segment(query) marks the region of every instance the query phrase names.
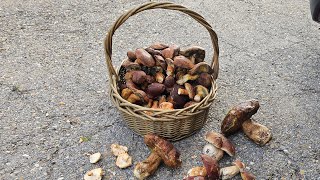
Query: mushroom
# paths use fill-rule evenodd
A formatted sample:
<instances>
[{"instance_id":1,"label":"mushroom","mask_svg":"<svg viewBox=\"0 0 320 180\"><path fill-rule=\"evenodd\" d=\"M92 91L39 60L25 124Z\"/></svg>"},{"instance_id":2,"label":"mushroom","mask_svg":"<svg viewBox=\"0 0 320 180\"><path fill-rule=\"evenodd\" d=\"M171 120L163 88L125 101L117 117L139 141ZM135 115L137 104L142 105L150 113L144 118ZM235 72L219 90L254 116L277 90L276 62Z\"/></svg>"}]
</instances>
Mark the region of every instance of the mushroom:
<instances>
[{"instance_id":1,"label":"mushroom","mask_svg":"<svg viewBox=\"0 0 320 180\"><path fill-rule=\"evenodd\" d=\"M127 153L128 152L128 148L126 146L122 146L118 144L113 144L110 146L111 148L112 153L116 156L118 156L123 153Z\"/></svg>"},{"instance_id":2,"label":"mushroom","mask_svg":"<svg viewBox=\"0 0 320 180\"><path fill-rule=\"evenodd\" d=\"M160 156L164 162L168 167L175 168L179 167L181 164L181 160L179 159L180 155L179 151L173 146L173 144L166 140L156 135L152 134L148 134L144 136L144 140L145 144Z\"/></svg>"},{"instance_id":3,"label":"mushroom","mask_svg":"<svg viewBox=\"0 0 320 180\"><path fill-rule=\"evenodd\" d=\"M171 59L179 54L180 49L181 48L176 45L170 45L169 47L162 50L162 52L161 52L163 57L165 58L169 58Z\"/></svg>"},{"instance_id":4,"label":"mushroom","mask_svg":"<svg viewBox=\"0 0 320 180\"><path fill-rule=\"evenodd\" d=\"M136 49L135 54L136 54L136 58L137 58L135 62L141 65L143 65L149 67L153 67L155 65L155 61L151 55L145 50L141 48L137 48L139 49Z\"/></svg>"},{"instance_id":5,"label":"mushroom","mask_svg":"<svg viewBox=\"0 0 320 180\"><path fill-rule=\"evenodd\" d=\"M162 56L158 55L154 55L154 60L155 58L156 64L157 66L161 66L163 70L166 70L167 69L167 65L165 60Z\"/></svg>"},{"instance_id":6,"label":"mushroom","mask_svg":"<svg viewBox=\"0 0 320 180\"><path fill-rule=\"evenodd\" d=\"M87 172L86 173L84 176L84 180L101 180L102 178L103 172L102 168L96 168L98 169L94 169Z\"/></svg>"},{"instance_id":7,"label":"mushroom","mask_svg":"<svg viewBox=\"0 0 320 180\"><path fill-rule=\"evenodd\" d=\"M131 89L127 88L126 88L122 90L121 93L121 97L122 97L127 100L128 98L133 92Z\"/></svg>"},{"instance_id":8,"label":"mushroom","mask_svg":"<svg viewBox=\"0 0 320 180\"><path fill-rule=\"evenodd\" d=\"M127 101L131 102L129 103L138 104L144 104L149 102L149 98L147 94L144 91L140 90L133 90L133 93L128 97Z\"/></svg>"},{"instance_id":9,"label":"mushroom","mask_svg":"<svg viewBox=\"0 0 320 180\"><path fill-rule=\"evenodd\" d=\"M135 84L139 84L139 85L144 83L146 80L146 74L145 72L140 70L141 71L131 71L127 73L132 73L132 80Z\"/></svg>"},{"instance_id":10,"label":"mushroom","mask_svg":"<svg viewBox=\"0 0 320 180\"><path fill-rule=\"evenodd\" d=\"M181 108L189 101L189 97L183 95L179 95L178 93L178 89L181 88L183 88L183 86L176 84L173 87L172 91L170 93L171 100L169 100L167 101L173 103L175 109L177 109Z\"/></svg>"},{"instance_id":11,"label":"mushroom","mask_svg":"<svg viewBox=\"0 0 320 180\"><path fill-rule=\"evenodd\" d=\"M128 51L127 53L127 57L132 61L136 60L136 55L134 51Z\"/></svg>"},{"instance_id":12,"label":"mushroom","mask_svg":"<svg viewBox=\"0 0 320 180\"><path fill-rule=\"evenodd\" d=\"M171 92L174 85L175 84L175 80L173 76L167 76L164 81L164 85L166 86L166 92L169 93Z\"/></svg>"},{"instance_id":13,"label":"mushroom","mask_svg":"<svg viewBox=\"0 0 320 180\"><path fill-rule=\"evenodd\" d=\"M205 168L207 173L207 178L210 180L218 180L220 175L219 174L219 166L217 160L207 155L203 154L202 153L201 157Z\"/></svg>"},{"instance_id":14,"label":"mushroom","mask_svg":"<svg viewBox=\"0 0 320 180\"><path fill-rule=\"evenodd\" d=\"M156 50L162 50L169 47L170 46L160 43L156 43L150 46L149 47Z\"/></svg>"},{"instance_id":15,"label":"mushroom","mask_svg":"<svg viewBox=\"0 0 320 180\"><path fill-rule=\"evenodd\" d=\"M164 103L162 102L166 102L166 95L163 95L159 97L159 104Z\"/></svg>"},{"instance_id":16,"label":"mushroom","mask_svg":"<svg viewBox=\"0 0 320 180\"><path fill-rule=\"evenodd\" d=\"M186 74L181 77L179 77L179 78L176 82L177 84L182 85L186 82L190 80L194 80L198 78L199 76L200 75L196 75Z\"/></svg>"},{"instance_id":17,"label":"mushroom","mask_svg":"<svg viewBox=\"0 0 320 180\"><path fill-rule=\"evenodd\" d=\"M205 167L201 166L202 167L198 166L196 167L194 167L188 171L187 176L189 177L193 177L191 176L195 177L198 176L205 177L207 174Z\"/></svg>"},{"instance_id":18,"label":"mushroom","mask_svg":"<svg viewBox=\"0 0 320 180\"><path fill-rule=\"evenodd\" d=\"M235 148L233 144L225 137L221 134L216 132L210 131L212 132L208 132L205 136L205 140L212 144L213 145L217 148L222 150L226 152L228 155L233 156L235 155Z\"/></svg>"},{"instance_id":19,"label":"mushroom","mask_svg":"<svg viewBox=\"0 0 320 180\"><path fill-rule=\"evenodd\" d=\"M204 73L213 74L213 70L210 65L209 65L205 62L201 62L197 64L189 71L189 74L193 75L198 74Z\"/></svg>"},{"instance_id":20,"label":"mushroom","mask_svg":"<svg viewBox=\"0 0 320 180\"><path fill-rule=\"evenodd\" d=\"M237 161L233 162L233 166L225 167L220 169L220 177L222 180L229 179L230 179L235 176L240 172L240 168L242 171L244 168L244 164L239 160L235 160Z\"/></svg>"},{"instance_id":21,"label":"mushroom","mask_svg":"<svg viewBox=\"0 0 320 180\"><path fill-rule=\"evenodd\" d=\"M179 54L180 54L186 57L194 57L194 64L196 64L200 62L204 61L205 57L205 50L201 47L197 46L193 46L184 50L181 50Z\"/></svg>"},{"instance_id":22,"label":"mushroom","mask_svg":"<svg viewBox=\"0 0 320 180\"><path fill-rule=\"evenodd\" d=\"M116 160L116 164L119 168L124 169L122 168L126 168L132 165L132 157L127 154L128 153L123 153L119 155Z\"/></svg>"},{"instance_id":23,"label":"mushroom","mask_svg":"<svg viewBox=\"0 0 320 180\"><path fill-rule=\"evenodd\" d=\"M148 157L146 160L137 163L134 169L134 173L135 177L136 177L141 180L145 179L149 176L155 173L155 172L160 164L162 160L160 156L155 152L152 152Z\"/></svg>"},{"instance_id":24,"label":"mushroom","mask_svg":"<svg viewBox=\"0 0 320 180\"><path fill-rule=\"evenodd\" d=\"M155 101L157 100L153 101L151 108L156 109L160 108L159 107L159 101Z\"/></svg>"},{"instance_id":25,"label":"mushroom","mask_svg":"<svg viewBox=\"0 0 320 180\"><path fill-rule=\"evenodd\" d=\"M257 112L260 106L258 101L254 99L244 102L243 102L233 107L227 114L222 122L221 127L221 132L225 135L227 136L232 134L236 132L241 129L242 126L241 126L244 121L251 118L251 116Z\"/></svg>"},{"instance_id":26,"label":"mushroom","mask_svg":"<svg viewBox=\"0 0 320 180\"><path fill-rule=\"evenodd\" d=\"M126 59L122 64L121 66L125 68L127 71L136 70L140 70L141 68L141 67L138 63L134 62L132 62L128 59Z\"/></svg>"},{"instance_id":27,"label":"mushroom","mask_svg":"<svg viewBox=\"0 0 320 180\"><path fill-rule=\"evenodd\" d=\"M216 147L211 144L206 144L203 149L203 154L205 154L215 158L218 162L223 156L223 150L220 150L222 149Z\"/></svg>"},{"instance_id":28,"label":"mushroom","mask_svg":"<svg viewBox=\"0 0 320 180\"><path fill-rule=\"evenodd\" d=\"M93 164L99 161L101 157L101 153L98 152L98 153L91 154L89 157L90 164L91 163Z\"/></svg>"},{"instance_id":29,"label":"mushroom","mask_svg":"<svg viewBox=\"0 0 320 180\"><path fill-rule=\"evenodd\" d=\"M184 108L188 107L199 102L191 101L190 101L188 102L184 105Z\"/></svg>"},{"instance_id":30,"label":"mushroom","mask_svg":"<svg viewBox=\"0 0 320 180\"><path fill-rule=\"evenodd\" d=\"M146 92L149 98L155 98L159 96L163 93L165 89L165 85L158 83L153 83L149 85L148 86L146 90Z\"/></svg>"},{"instance_id":31,"label":"mushroom","mask_svg":"<svg viewBox=\"0 0 320 180\"><path fill-rule=\"evenodd\" d=\"M180 154L177 149L173 146L173 144L166 140L156 135L152 134L148 134L144 136L144 141L146 145L150 148L151 148L152 152L147 159L141 162L137 163L137 164L134 169L134 174L137 178L141 179L145 179L149 176L153 174L156 170L161 162L162 161L169 167L174 168L178 167L181 165L181 161L179 158Z\"/></svg>"},{"instance_id":32,"label":"mushroom","mask_svg":"<svg viewBox=\"0 0 320 180\"><path fill-rule=\"evenodd\" d=\"M233 164L239 168L240 174L242 179L245 180L254 180L256 179L254 175L249 172L245 169L245 164L240 161L241 160L236 160Z\"/></svg>"},{"instance_id":33,"label":"mushroom","mask_svg":"<svg viewBox=\"0 0 320 180\"><path fill-rule=\"evenodd\" d=\"M210 88L212 84L213 80L211 75L207 73L201 73L197 79L196 78L196 83L203 86L207 88Z\"/></svg>"},{"instance_id":34,"label":"mushroom","mask_svg":"<svg viewBox=\"0 0 320 180\"><path fill-rule=\"evenodd\" d=\"M167 76L174 76L174 67L173 60L169 58L166 58L165 60L167 64L167 67L166 72Z\"/></svg>"},{"instance_id":35,"label":"mushroom","mask_svg":"<svg viewBox=\"0 0 320 180\"><path fill-rule=\"evenodd\" d=\"M190 70L188 69L192 69L195 65L188 59L184 56L180 56L182 55L178 56L175 56L174 59L173 63L175 66L176 67L184 68Z\"/></svg>"},{"instance_id":36,"label":"mushroom","mask_svg":"<svg viewBox=\"0 0 320 180\"><path fill-rule=\"evenodd\" d=\"M145 49L147 52L153 56L156 55L161 55L161 51L153 49L154 48L149 47Z\"/></svg>"},{"instance_id":37,"label":"mushroom","mask_svg":"<svg viewBox=\"0 0 320 180\"><path fill-rule=\"evenodd\" d=\"M160 72L157 72L155 75L155 80L159 83L163 83L165 78L164 74Z\"/></svg>"},{"instance_id":38,"label":"mushroom","mask_svg":"<svg viewBox=\"0 0 320 180\"><path fill-rule=\"evenodd\" d=\"M163 102L159 104L159 108L161 109L168 110L173 110L174 108L173 104L169 102Z\"/></svg>"},{"instance_id":39,"label":"mushroom","mask_svg":"<svg viewBox=\"0 0 320 180\"><path fill-rule=\"evenodd\" d=\"M194 101L199 102L205 97L209 94L208 91L209 90L205 87L201 85L197 85L195 88L196 92L196 95L194 97Z\"/></svg>"},{"instance_id":40,"label":"mushroom","mask_svg":"<svg viewBox=\"0 0 320 180\"><path fill-rule=\"evenodd\" d=\"M246 135L247 136L257 144L261 146L265 145L266 143L270 141L272 137L272 133L271 132L266 126L262 125L251 119L247 119L249 120L245 120L242 124L242 129L243 131Z\"/></svg>"},{"instance_id":41,"label":"mushroom","mask_svg":"<svg viewBox=\"0 0 320 180\"><path fill-rule=\"evenodd\" d=\"M194 89L190 83L186 83L184 84L185 88L186 89L179 88L178 90L178 94L181 95L186 95L190 98L189 99L193 100L194 96L195 96L195 92Z\"/></svg>"}]
</instances>

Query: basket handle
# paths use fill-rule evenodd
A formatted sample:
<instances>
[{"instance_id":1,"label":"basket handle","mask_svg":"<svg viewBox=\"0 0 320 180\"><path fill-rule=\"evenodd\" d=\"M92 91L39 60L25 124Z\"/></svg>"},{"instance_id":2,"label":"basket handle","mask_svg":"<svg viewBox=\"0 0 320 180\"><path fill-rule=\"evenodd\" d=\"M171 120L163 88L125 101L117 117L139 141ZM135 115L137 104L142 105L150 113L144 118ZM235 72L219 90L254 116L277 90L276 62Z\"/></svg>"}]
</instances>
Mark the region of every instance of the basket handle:
<instances>
[{"instance_id":1,"label":"basket handle","mask_svg":"<svg viewBox=\"0 0 320 180\"><path fill-rule=\"evenodd\" d=\"M207 23L203 17L197 13L184 7L180 5L178 5L168 2L150 2L137 7L132 9L128 11L119 17L109 30L107 34L104 42L106 58L107 68L108 66L109 74L111 80L114 75L117 79L117 75L112 63L111 56L112 58L112 37L117 28L119 28L129 17L134 15L145 10L152 9L164 9L175 10L180 11L189 15L190 16L206 28L210 35L214 51L213 57L212 59L211 66L214 70L213 77L215 80L218 77L219 65L218 57L219 55L218 38L215 32L209 23Z\"/></svg>"}]
</instances>

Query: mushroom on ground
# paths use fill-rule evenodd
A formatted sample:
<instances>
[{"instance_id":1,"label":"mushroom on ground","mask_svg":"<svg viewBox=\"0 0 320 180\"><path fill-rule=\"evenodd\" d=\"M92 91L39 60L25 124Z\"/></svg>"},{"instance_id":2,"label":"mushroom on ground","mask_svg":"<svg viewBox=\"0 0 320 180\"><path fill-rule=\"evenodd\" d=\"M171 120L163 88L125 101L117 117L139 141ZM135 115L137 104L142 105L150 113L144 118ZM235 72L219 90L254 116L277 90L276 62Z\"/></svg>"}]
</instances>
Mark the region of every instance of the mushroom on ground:
<instances>
[{"instance_id":1,"label":"mushroom on ground","mask_svg":"<svg viewBox=\"0 0 320 180\"><path fill-rule=\"evenodd\" d=\"M242 124L242 129L243 131L246 135L247 136L257 144L261 146L265 145L265 144L271 140L272 136L270 129L263 125L258 123L255 121L251 119L247 119L249 120L245 120Z\"/></svg>"},{"instance_id":2,"label":"mushroom on ground","mask_svg":"<svg viewBox=\"0 0 320 180\"><path fill-rule=\"evenodd\" d=\"M223 156L224 151L219 148L218 148L211 144L206 144L203 149L203 154L205 154L215 158L218 162Z\"/></svg>"},{"instance_id":3,"label":"mushroom on ground","mask_svg":"<svg viewBox=\"0 0 320 180\"><path fill-rule=\"evenodd\" d=\"M86 173L84 176L84 180L101 180L102 178L103 172L102 168L96 168L98 169L94 169L87 172Z\"/></svg>"},{"instance_id":4,"label":"mushroom on ground","mask_svg":"<svg viewBox=\"0 0 320 180\"><path fill-rule=\"evenodd\" d=\"M240 174L242 179L245 180L254 180L256 179L254 175L249 172L245 169L245 164L240 161L241 160L236 160L233 164L239 168Z\"/></svg>"},{"instance_id":5,"label":"mushroom on ground","mask_svg":"<svg viewBox=\"0 0 320 180\"><path fill-rule=\"evenodd\" d=\"M201 62L197 64L188 72L192 75L204 73L213 74L213 70L210 65L209 65L205 62Z\"/></svg>"},{"instance_id":6,"label":"mushroom on ground","mask_svg":"<svg viewBox=\"0 0 320 180\"><path fill-rule=\"evenodd\" d=\"M188 69L188 70L193 68L195 66L189 59L184 56L180 56L182 55L179 56L175 56L173 60L174 60L173 62L176 68L177 67L184 68L184 69Z\"/></svg>"},{"instance_id":7,"label":"mushroom on ground","mask_svg":"<svg viewBox=\"0 0 320 180\"><path fill-rule=\"evenodd\" d=\"M188 81L191 80L195 80L200 76L198 75L194 75L186 74L180 77L179 78L176 82L177 84L182 85Z\"/></svg>"},{"instance_id":8,"label":"mushroom on ground","mask_svg":"<svg viewBox=\"0 0 320 180\"><path fill-rule=\"evenodd\" d=\"M221 127L221 132L227 136L232 134L236 132L241 129L242 123L246 120L251 118L251 116L257 112L260 106L258 101L254 99L244 102L243 102L233 107L227 114L222 122Z\"/></svg>"},{"instance_id":9,"label":"mushroom on ground","mask_svg":"<svg viewBox=\"0 0 320 180\"><path fill-rule=\"evenodd\" d=\"M202 153L201 158L202 160L207 173L207 176L208 180L218 180L220 175L219 174L219 169L220 169L217 160L207 155L203 154Z\"/></svg>"},{"instance_id":10,"label":"mushroom on ground","mask_svg":"<svg viewBox=\"0 0 320 180\"><path fill-rule=\"evenodd\" d=\"M168 167L175 168L180 166L181 165L181 161L179 158L180 154L177 149L173 146L173 144L166 140L156 135L152 134L148 134L144 136L144 141L146 145L150 148L151 148L152 152L147 159L141 162L137 163L137 164L134 169L134 174L137 178L142 179L144 179L151 175L155 172L159 165L162 160Z\"/></svg>"},{"instance_id":11,"label":"mushroom on ground","mask_svg":"<svg viewBox=\"0 0 320 180\"><path fill-rule=\"evenodd\" d=\"M113 144L110 146L111 148L112 153L116 156L118 156L123 153L127 153L128 152L128 148L125 146L124 146L117 144Z\"/></svg>"},{"instance_id":12,"label":"mushroom on ground","mask_svg":"<svg viewBox=\"0 0 320 180\"><path fill-rule=\"evenodd\" d=\"M132 157L128 155L128 148L126 146L122 146L117 144L112 144L111 146L111 150L114 155L117 156L116 163L116 165L120 168L124 168L128 167L132 165Z\"/></svg>"},{"instance_id":13,"label":"mushroom on ground","mask_svg":"<svg viewBox=\"0 0 320 180\"><path fill-rule=\"evenodd\" d=\"M207 88L201 85L197 85L195 88L196 92L196 95L194 97L194 101L199 102L209 94L209 93Z\"/></svg>"},{"instance_id":14,"label":"mushroom on ground","mask_svg":"<svg viewBox=\"0 0 320 180\"><path fill-rule=\"evenodd\" d=\"M99 161L101 157L101 153L98 152L98 153L91 154L89 157L90 164L91 163L93 164Z\"/></svg>"},{"instance_id":15,"label":"mushroom on ground","mask_svg":"<svg viewBox=\"0 0 320 180\"><path fill-rule=\"evenodd\" d=\"M205 177L207 174L205 167L201 166L202 167L198 166L196 167L194 167L188 171L187 176L191 176L195 177L196 176L200 176Z\"/></svg>"},{"instance_id":16,"label":"mushroom on ground","mask_svg":"<svg viewBox=\"0 0 320 180\"><path fill-rule=\"evenodd\" d=\"M233 144L225 137L221 134L216 132L210 131L212 132L208 132L205 136L205 140L212 144L213 145L217 148L222 150L226 152L228 155L233 156L235 155L235 148Z\"/></svg>"},{"instance_id":17,"label":"mushroom on ground","mask_svg":"<svg viewBox=\"0 0 320 180\"><path fill-rule=\"evenodd\" d=\"M230 179L238 174L239 174L241 168L242 171L244 167L244 164L239 160L235 160L237 161L233 162L233 166L231 166L225 167L220 169L220 177L222 180L229 179Z\"/></svg>"},{"instance_id":18,"label":"mushroom on ground","mask_svg":"<svg viewBox=\"0 0 320 180\"><path fill-rule=\"evenodd\" d=\"M197 46L193 46L191 47L180 51L180 54L187 57L194 57L194 64L196 64L200 62L203 62L205 57L205 50L201 47Z\"/></svg>"},{"instance_id":19,"label":"mushroom on ground","mask_svg":"<svg viewBox=\"0 0 320 180\"><path fill-rule=\"evenodd\" d=\"M135 54L136 54L136 58L137 58L135 62L144 66L151 67L153 67L155 65L155 61L151 55L145 50L141 48L137 48L139 49L136 49Z\"/></svg>"}]
</instances>

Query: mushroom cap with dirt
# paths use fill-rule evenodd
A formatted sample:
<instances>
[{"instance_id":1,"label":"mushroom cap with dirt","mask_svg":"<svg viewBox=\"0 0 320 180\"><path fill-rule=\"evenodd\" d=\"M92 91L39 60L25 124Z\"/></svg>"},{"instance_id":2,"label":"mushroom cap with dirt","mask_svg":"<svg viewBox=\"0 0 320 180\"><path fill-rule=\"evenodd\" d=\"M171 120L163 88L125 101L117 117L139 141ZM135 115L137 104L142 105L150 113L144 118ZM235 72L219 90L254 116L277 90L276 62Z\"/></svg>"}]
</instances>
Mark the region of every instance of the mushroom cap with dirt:
<instances>
[{"instance_id":1,"label":"mushroom cap with dirt","mask_svg":"<svg viewBox=\"0 0 320 180\"><path fill-rule=\"evenodd\" d=\"M233 144L225 137L221 134L216 132L210 131L212 132L208 132L205 136L205 140L212 144L213 145L217 148L218 148L226 152L228 155L233 156L235 155L235 148Z\"/></svg>"}]
</instances>

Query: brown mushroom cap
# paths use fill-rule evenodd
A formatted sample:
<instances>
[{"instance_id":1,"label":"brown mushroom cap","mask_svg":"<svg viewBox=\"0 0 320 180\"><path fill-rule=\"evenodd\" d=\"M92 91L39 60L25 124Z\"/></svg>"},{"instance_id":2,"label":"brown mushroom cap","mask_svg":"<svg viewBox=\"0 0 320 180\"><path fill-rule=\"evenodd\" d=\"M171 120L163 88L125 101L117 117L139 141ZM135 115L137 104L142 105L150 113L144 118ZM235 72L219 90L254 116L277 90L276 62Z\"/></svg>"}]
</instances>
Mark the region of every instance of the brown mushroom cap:
<instances>
[{"instance_id":1,"label":"brown mushroom cap","mask_svg":"<svg viewBox=\"0 0 320 180\"><path fill-rule=\"evenodd\" d=\"M179 54L180 48L179 46L175 45L170 45L169 47L162 50L162 52L161 52L163 57L165 58L169 58L171 59Z\"/></svg>"},{"instance_id":2,"label":"brown mushroom cap","mask_svg":"<svg viewBox=\"0 0 320 180\"><path fill-rule=\"evenodd\" d=\"M169 47L170 46L160 43L154 43L153 45L149 46L151 48L157 50L162 50Z\"/></svg>"},{"instance_id":3,"label":"brown mushroom cap","mask_svg":"<svg viewBox=\"0 0 320 180\"><path fill-rule=\"evenodd\" d=\"M204 73L213 74L214 71L213 70L210 65L205 62L201 62L197 64L188 72L192 75Z\"/></svg>"},{"instance_id":4,"label":"brown mushroom cap","mask_svg":"<svg viewBox=\"0 0 320 180\"><path fill-rule=\"evenodd\" d=\"M180 166L181 165L180 154L178 150L173 146L173 144L166 140L156 135L152 134L148 134L144 136L144 140L145 144L160 156L166 165L172 168L176 168Z\"/></svg>"},{"instance_id":5,"label":"brown mushroom cap","mask_svg":"<svg viewBox=\"0 0 320 180\"><path fill-rule=\"evenodd\" d=\"M213 80L211 75L207 73L201 73L196 81L197 83L198 84L203 86L207 88L210 88L212 84Z\"/></svg>"},{"instance_id":6,"label":"brown mushroom cap","mask_svg":"<svg viewBox=\"0 0 320 180\"><path fill-rule=\"evenodd\" d=\"M164 81L164 85L169 88L173 87L175 83L175 80L173 76L167 76Z\"/></svg>"},{"instance_id":7,"label":"brown mushroom cap","mask_svg":"<svg viewBox=\"0 0 320 180\"><path fill-rule=\"evenodd\" d=\"M154 55L154 60L155 58L156 64L157 66L161 66L163 69L164 70L168 69L167 68L167 65L164 58L162 56L158 55Z\"/></svg>"},{"instance_id":8,"label":"brown mushroom cap","mask_svg":"<svg viewBox=\"0 0 320 180\"><path fill-rule=\"evenodd\" d=\"M211 131L212 132L208 132L205 136L205 140L212 144L216 147L226 152L228 155L233 156L235 155L235 148L233 144L225 137L222 134Z\"/></svg>"},{"instance_id":9,"label":"brown mushroom cap","mask_svg":"<svg viewBox=\"0 0 320 180\"><path fill-rule=\"evenodd\" d=\"M145 49L147 52L153 56L156 55L161 55L161 51L153 49L153 48L148 47L148 48Z\"/></svg>"},{"instance_id":10,"label":"brown mushroom cap","mask_svg":"<svg viewBox=\"0 0 320 180\"><path fill-rule=\"evenodd\" d=\"M146 80L146 73L143 71L129 71L132 72L132 81L136 84L143 84Z\"/></svg>"},{"instance_id":11,"label":"brown mushroom cap","mask_svg":"<svg viewBox=\"0 0 320 180\"><path fill-rule=\"evenodd\" d=\"M175 67L179 67L187 69L192 69L194 66L194 64L188 59L184 56L180 56L182 55L178 56L175 56L174 58L173 65L174 63Z\"/></svg>"},{"instance_id":12,"label":"brown mushroom cap","mask_svg":"<svg viewBox=\"0 0 320 180\"><path fill-rule=\"evenodd\" d=\"M173 88L170 94L170 97L172 97L173 105L174 103L174 108L177 109L183 108L183 107L189 100L189 98L187 96L181 95L178 94L178 90L179 88L183 88L183 86L176 84L173 87Z\"/></svg>"},{"instance_id":13,"label":"brown mushroom cap","mask_svg":"<svg viewBox=\"0 0 320 180\"><path fill-rule=\"evenodd\" d=\"M225 135L227 136L232 134L236 132L241 129L241 126L244 121L251 118L251 116L257 112L260 106L258 101L254 99L244 102L243 102L233 107L227 114L222 122L221 127L221 132Z\"/></svg>"},{"instance_id":14,"label":"brown mushroom cap","mask_svg":"<svg viewBox=\"0 0 320 180\"><path fill-rule=\"evenodd\" d=\"M181 51L180 52L181 55L188 57L194 56L195 60L195 64L199 63L200 62L204 61L205 57L205 50L201 47L197 46L193 46L191 47Z\"/></svg>"},{"instance_id":15,"label":"brown mushroom cap","mask_svg":"<svg viewBox=\"0 0 320 180\"><path fill-rule=\"evenodd\" d=\"M136 49L135 53L136 55L136 59L137 57L136 62L139 64L141 64L148 67L153 67L155 65L155 61L151 55L145 50L141 48L137 48L139 49Z\"/></svg>"},{"instance_id":16,"label":"brown mushroom cap","mask_svg":"<svg viewBox=\"0 0 320 180\"><path fill-rule=\"evenodd\" d=\"M140 70L141 68L141 67L138 63L132 62L128 59L127 59L122 63L121 67L122 65L127 71L136 70Z\"/></svg>"},{"instance_id":17,"label":"brown mushroom cap","mask_svg":"<svg viewBox=\"0 0 320 180\"><path fill-rule=\"evenodd\" d=\"M159 96L163 93L165 89L165 85L158 83L153 83L149 85L148 86L146 92L148 96L148 97L153 98L155 98Z\"/></svg>"},{"instance_id":18,"label":"brown mushroom cap","mask_svg":"<svg viewBox=\"0 0 320 180\"><path fill-rule=\"evenodd\" d=\"M136 60L136 56L134 51L128 51L127 53L127 57L132 61Z\"/></svg>"},{"instance_id":19,"label":"brown mushroom cap","mask_svg":"<svg viewBox=\"0 0 320 180\"><path fill-rule=\"evenodd\" d=\"M214 180L218 180L220 175L219 173L219 169L220 169L217 161L213 158L207 155L203 154L202 153L201 158L202 160L207 173L207 178L210 179Z\"/></svg>"}]
</instances>

